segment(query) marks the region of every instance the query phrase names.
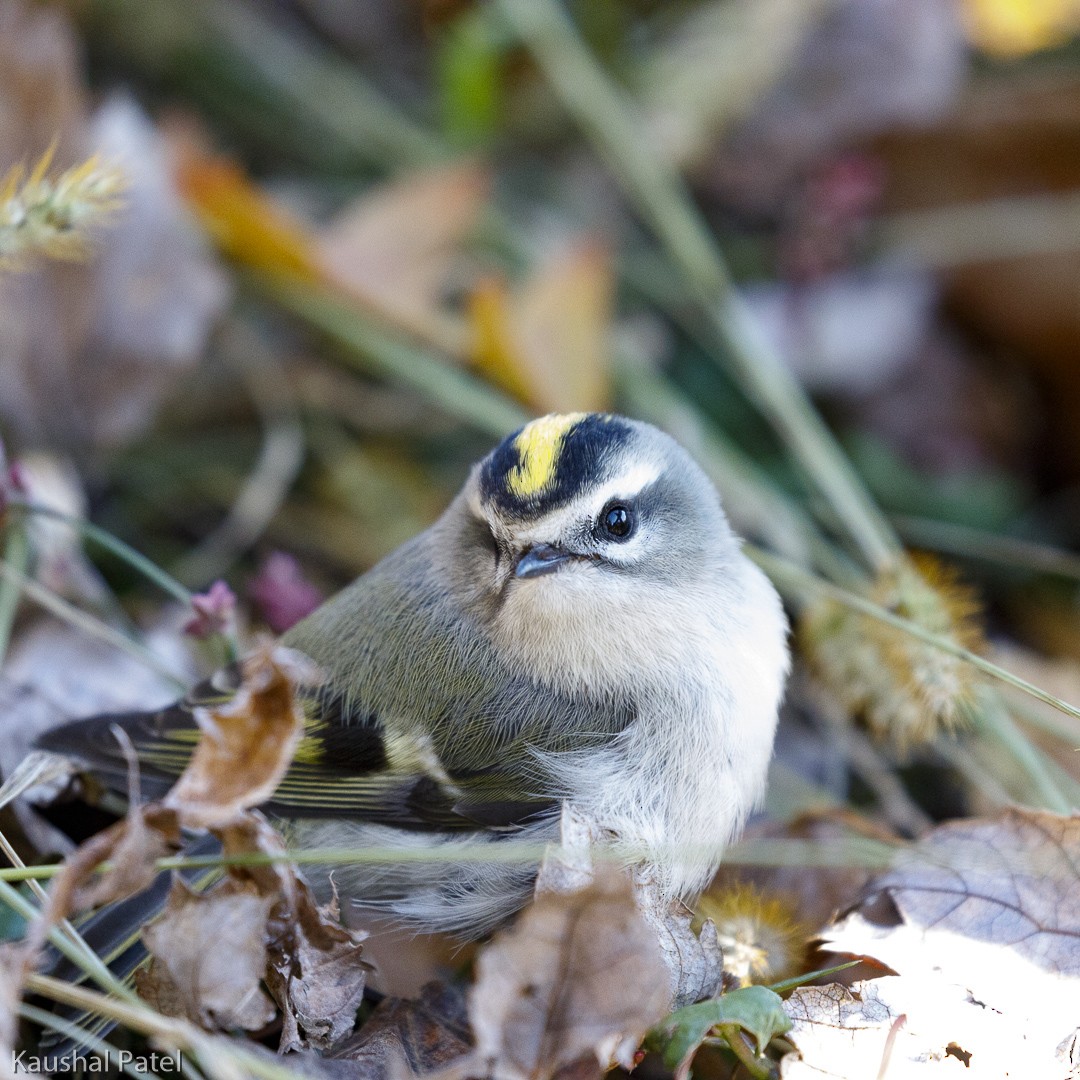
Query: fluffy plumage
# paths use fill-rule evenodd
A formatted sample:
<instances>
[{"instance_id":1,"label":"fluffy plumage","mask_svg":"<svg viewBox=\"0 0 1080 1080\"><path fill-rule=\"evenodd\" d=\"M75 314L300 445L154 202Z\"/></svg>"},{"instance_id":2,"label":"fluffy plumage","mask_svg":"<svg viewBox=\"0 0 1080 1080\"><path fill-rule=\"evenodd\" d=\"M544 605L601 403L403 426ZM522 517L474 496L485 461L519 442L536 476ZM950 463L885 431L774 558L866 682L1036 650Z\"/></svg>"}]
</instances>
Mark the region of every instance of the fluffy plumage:
<instances>
[{"instance_id":1,"label":"fluffy plumage","mask_svg":"<svg viewBox=\"0 0 1080 1080\"><path fill-rule=\"evenodd\" d=\"M723 849L762 794L788 659L784 616L774 589L739 549L710 481L675 442L650 426L610 415L545 416L511 436L475 467L462 491L435 526L408 542L290 631L283 641L314 659L326 679L307 704L308 736L270 807L293 820L294 840L313 845L411 847L519 840L538 844L556 836L563 799L607 836L626 862L648 866L664 894L692 901L714 873ZM418 927L478 936L527 901L536 865L443 858L436 862L395 861L335 870L335 884L347 899L381 908ZM181 769L191 743L190 702L158 713L120 717L138 749L150 784L163 784ZM109 717L70 725L46 737L45 746L77 753L118 780L127 771L108 730ZM228 693L228 674L195 695Z\"/></svg>"}]
</instances>

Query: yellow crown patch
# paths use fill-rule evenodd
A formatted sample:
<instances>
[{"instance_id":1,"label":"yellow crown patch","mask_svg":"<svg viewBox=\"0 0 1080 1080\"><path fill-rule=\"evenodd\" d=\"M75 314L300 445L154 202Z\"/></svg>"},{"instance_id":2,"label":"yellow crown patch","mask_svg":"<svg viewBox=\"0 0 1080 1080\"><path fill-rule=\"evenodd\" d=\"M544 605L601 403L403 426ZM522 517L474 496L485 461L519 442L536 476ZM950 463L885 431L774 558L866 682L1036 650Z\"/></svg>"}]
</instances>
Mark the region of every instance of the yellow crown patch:
<instances>
[{"instance_id":1,"label":"yellow crown patch","mask_svg":"<svg viewBox=\"0 0 1080 1080\"><path fill-rule=\"evenodd\" d=\"M551 414L533 421L524 427L515 439L513 444L519 455L519 464L509 471L506 478L507 489L518 498L525 499L540 493L554 481L558 462L565 437L574 426L586 417L584 412L564 414Z\"/></svg>"}]
</instances>

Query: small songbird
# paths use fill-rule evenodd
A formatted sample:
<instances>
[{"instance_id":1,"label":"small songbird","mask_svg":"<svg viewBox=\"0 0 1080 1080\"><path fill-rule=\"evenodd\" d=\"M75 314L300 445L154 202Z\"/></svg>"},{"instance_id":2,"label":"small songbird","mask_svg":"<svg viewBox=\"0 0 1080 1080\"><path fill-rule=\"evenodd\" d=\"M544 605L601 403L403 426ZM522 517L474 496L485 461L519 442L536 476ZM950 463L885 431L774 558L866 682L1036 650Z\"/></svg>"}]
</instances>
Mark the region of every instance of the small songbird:
<instances>
[{"instance_id":1,"label":"small songbird","mask_svg":"<svg viewBox=\"0 0 1080 1080\"><path fill-rule=\"evenodd\" d=\"M609 414L569 414L540 417L506 439L474 467L463 489L435 525L406 543L288 632L283 642L314 660L324 681L305 698L306 737L267 809L287 819L291 846L443 848L437 860L406 859L334 868L334 882L343 900L375 907L416 928L479 937L528 902L537 862L477 859L476 844L522 840L537 845L557 837L563 803L611 845L616 858L650 876L662 897L693 902L714 874L724 849L762 795L789 658L786 620L772 584L740 550L709 479L674 440L649 425ZM191 750L194 705L228 696L236 671L223 671L184 701L157 713L102 717L66 725L43 738L44 747L83 758L112 782L126 783L127 763L109 725L119 722L133 742L151 793L175 779Z\"/></svg>"}]
</instances>

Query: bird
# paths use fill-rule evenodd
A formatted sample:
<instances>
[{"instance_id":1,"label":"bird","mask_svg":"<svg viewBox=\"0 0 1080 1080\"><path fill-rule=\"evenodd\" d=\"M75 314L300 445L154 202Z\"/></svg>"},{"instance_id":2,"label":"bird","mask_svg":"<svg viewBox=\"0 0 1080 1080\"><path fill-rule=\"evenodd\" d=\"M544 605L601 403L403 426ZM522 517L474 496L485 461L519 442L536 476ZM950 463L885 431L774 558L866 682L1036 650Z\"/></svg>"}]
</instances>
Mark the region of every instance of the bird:
<instances>
[{"instance_id":1,"label":"bird","mask_svg":"<svg viewBox=\"0 0 1080 1080\"><path fill-rule=\"evenodd\" d=\"M605 412L540 416L508 436L472 468L462 489L436 523L398 548L287 632L281 642L309 658L321 673L318 687L304 691L305 734L296 757L265 808L284 824L290 846L385 849L386 861L333 868L333 885L341 899L417 930L476 940L501 925L530 900L538 869L537 848L557 840L564 807L585 822L614 859L653 882L662 899L692 904L713 878L725 849L762 798L789 661L788 625L779 597L768 579L744 553L707 475L674 439L647 423ZM223 669L174 705L156 712L103 716L64 724L41 739L42 747L82 759L109 783L127 785L128 761L111 728L120 725L138 754L145 791L161 794L178 775L190 754L198 705L227 700L239 680L235 667ZM510 840L534 854L519 860L479 857ZM308 867L305 872L325 889L331 871Z\"/></svg>"}]
</instances>

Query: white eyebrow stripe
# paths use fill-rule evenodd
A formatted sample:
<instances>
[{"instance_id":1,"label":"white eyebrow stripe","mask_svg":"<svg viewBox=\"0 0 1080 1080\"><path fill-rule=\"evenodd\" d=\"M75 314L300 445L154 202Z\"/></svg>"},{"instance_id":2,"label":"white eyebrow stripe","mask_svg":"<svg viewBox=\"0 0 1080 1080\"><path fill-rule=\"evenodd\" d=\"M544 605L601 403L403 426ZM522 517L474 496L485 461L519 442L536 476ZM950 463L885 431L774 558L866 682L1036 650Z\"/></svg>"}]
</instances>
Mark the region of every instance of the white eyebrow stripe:
<instances>
[{"instance_id":1,"label":"white eyebrow stripe","mask_svg":"<svg viewBox=\"0 0 1080 1080\"><path fill-rule=\"evenodd\" d=\"M611 499L616 497L631 498L638 495L643 489L659 477L661 470L655 463L639 463L606 483L591 493L593 504L598 510Z\"/></svg>"}]
</instances>

